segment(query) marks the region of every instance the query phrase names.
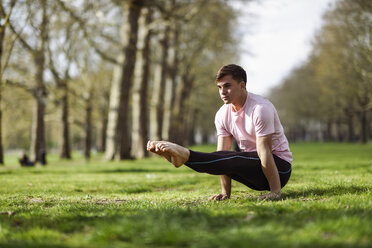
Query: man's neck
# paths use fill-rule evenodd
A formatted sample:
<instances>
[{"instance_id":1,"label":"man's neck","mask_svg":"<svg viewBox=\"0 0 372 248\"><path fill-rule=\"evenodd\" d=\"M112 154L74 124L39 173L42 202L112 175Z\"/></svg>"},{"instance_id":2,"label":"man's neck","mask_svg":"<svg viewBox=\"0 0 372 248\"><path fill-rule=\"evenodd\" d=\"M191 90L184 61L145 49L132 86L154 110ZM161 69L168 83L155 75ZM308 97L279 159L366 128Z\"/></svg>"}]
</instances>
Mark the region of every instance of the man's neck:
<instances>
[{"instance_id":1,"label":"man's neck","mask_svg":"<svg viewBox=\"0 0 372 248\"><path fill-rule=\"evenodd\" d=\"M243 91L241 96L236 103L232 103L233 111L237 112L238 111L243 107L246 101L248 93L247 91Z\"/></svg>"}]
</instances>

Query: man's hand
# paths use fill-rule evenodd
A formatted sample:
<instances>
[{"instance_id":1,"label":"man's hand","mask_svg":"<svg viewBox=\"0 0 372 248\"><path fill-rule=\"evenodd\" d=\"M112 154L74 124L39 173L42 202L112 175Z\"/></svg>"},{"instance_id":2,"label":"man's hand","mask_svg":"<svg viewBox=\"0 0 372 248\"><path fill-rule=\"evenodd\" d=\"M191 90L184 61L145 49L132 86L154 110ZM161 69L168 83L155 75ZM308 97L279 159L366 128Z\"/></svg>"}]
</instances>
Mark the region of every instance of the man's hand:
<instances>
[{"instance_id":1,"label":"man's hand","mask_svg":"<svg viewBox=\"0 0 372 248\"><path fill-rule=\"evenodd\" d=\"M263 195L260 196L260 199L263 200L279 200L281 197L281 193L280 191L278 192L271 192L267 194Z\"/></svg>"},{"instance_id":2,"label":"man's hand","mask_svg":"<svg viewBox=\"0 0 372 248\"><path fill-rule=\"evenodd\" d=\"M231 197L226 194L218 194L213 196L212 196L208 199L211 200L222 201L230 198Z\"/></svg>"}]
</instances>

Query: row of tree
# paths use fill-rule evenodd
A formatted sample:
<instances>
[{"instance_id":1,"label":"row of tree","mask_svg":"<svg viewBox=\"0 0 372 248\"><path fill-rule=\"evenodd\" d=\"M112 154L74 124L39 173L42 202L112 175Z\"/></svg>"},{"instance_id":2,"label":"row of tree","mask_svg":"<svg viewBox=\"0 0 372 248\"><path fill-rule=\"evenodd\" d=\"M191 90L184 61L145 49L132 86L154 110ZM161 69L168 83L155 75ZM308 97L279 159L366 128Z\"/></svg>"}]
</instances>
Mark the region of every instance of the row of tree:
<instances>
[{"instance_id":1,"label":"row of tree","mask_svg":"<svg viewBox=\"0 0 372 248\"><path fill-rule=\"evenodd\" d=\"M220 105L216 88L213 83L216 70L224 64L237 61L239 48L235 36L234 27L238 13L225 0L208 0L130 0L122 1L110 0L88 1L39 0L33 1L11 0L0 2L0 83L0 101L3 105L0 114L0 130L5 130L0 135L0 163L4 163L3 154L3 142L7 149L30 147L31 160L39 162L48 149L59 147L61 158L71 158L71 148L82 149L88 159L93 146L104 153L107 159L141 158L147 155L145 142L149 139L168 139L184 145L192 143L197 129L206 137L215 130L212 124L215 111Z\"/></svg>"},{"instance_id":2,"label":"row of tree","mask_svg":"<svg viewBox=\"0 0 372 248\"><path fill-rule=\"evenodd\" d=\"M281 85L271 91L270 97L276 105L286 127L289 138L296 140L307 140L360 141L365 143L371 138L372 100L372 1L366 0L340 0L331 6L324 16L324 24L315 37L312 51L307 61L290 73Z\"/></svg>"}]
</instances>

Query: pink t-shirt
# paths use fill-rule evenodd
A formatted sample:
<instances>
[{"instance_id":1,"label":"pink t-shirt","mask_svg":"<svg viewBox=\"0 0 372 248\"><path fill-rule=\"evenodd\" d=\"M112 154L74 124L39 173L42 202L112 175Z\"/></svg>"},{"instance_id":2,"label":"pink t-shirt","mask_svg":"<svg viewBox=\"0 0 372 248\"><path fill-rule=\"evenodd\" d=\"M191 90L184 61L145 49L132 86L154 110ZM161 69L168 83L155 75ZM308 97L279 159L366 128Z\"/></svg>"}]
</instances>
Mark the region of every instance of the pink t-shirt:
<instances>
[{"instance_id":1,"label":"pink t-shirt","mask_svg":"<svg viewBox=\"0 0 372 248\"><path fill-rule=\"evenodd\" d=\"M287 139L284 134L283 128L276 110L272 103L261 96L252 93L248 93L246 101L243 107L237 112L233 111L232 104L226 104L222 106L216 114L215 119L215 124L218 136L233 136L238 144L240 149L247 152L257 151L256 146L256 137L273 134L272 143L272 152L279 157L291 163L293 159L292 154L290 151Z\"/></svg>"}]
</instances>

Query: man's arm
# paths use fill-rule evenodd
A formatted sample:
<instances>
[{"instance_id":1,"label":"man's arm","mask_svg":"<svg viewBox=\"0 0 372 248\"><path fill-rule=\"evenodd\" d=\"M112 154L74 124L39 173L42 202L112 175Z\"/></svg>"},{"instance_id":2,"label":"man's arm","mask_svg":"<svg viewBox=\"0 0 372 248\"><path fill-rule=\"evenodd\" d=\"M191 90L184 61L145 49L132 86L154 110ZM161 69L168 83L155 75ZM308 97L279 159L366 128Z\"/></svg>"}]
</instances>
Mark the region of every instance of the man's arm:
<instances>
[{"instance_id":1,"label":"man's arm","mask_svg":"<svg viewBox=\"0 0 372 248\"><path fill-rule=\"evenodd\" d=\"M215 196L210 197L210 200L224 200L230 198L231 192L231 178L225 175L221 175L220 177L221 187L221 194L213 195ZM218 136L217 151L227 151L231 150L232 142L232 136L226 136L224 137Z\"/></svg>"},{"instance_id":2,"label":"man's arm","mask_svg":"<svg viewBox=\"0 0 372 248\"><path fill-rule=\"evenodd\" d=\"M262 196L263 199L275 199L280 198L281 194L281 185L278 171L272 154L272 134L264 136L257 137L256 142L256 146L258 155L261 161L263 172L267 179L269 183L271 193Z\"/></svg>"}]
</instances>

